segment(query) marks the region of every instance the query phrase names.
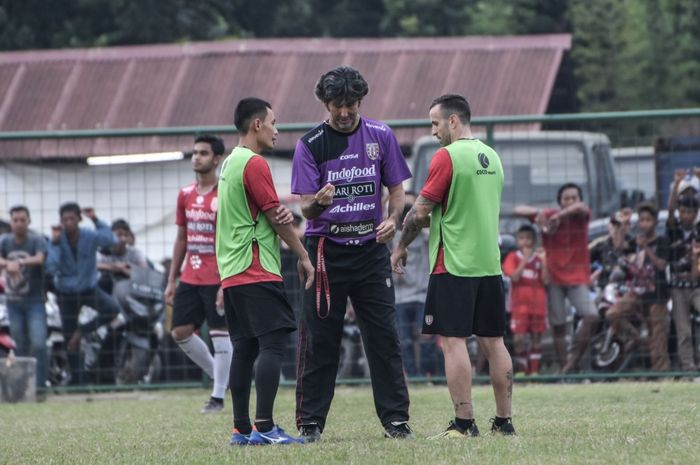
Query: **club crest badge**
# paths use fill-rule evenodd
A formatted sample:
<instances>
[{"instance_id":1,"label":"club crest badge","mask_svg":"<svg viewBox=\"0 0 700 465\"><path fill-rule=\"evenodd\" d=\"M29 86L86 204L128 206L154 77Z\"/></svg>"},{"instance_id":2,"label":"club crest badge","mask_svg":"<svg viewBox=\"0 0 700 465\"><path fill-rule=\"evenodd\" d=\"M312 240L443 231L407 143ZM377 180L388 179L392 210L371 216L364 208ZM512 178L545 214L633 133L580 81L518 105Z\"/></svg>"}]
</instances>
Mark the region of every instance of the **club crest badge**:
<instances>
[{"instance_id":1,"label":"club crest badge","mask_svg":"<svg viewBox=\"0 0 700 465\"><path fill-rule=\"evenodd\" d=\"M376 160L379 156L379 144L377 143L369 143L367 144L366 145L366 153L369 159L372 160Z\"/></svg>"},{"instance_id":2,"label":"club crest badge","mask_svg":"<svg viewBox=\"0 0 700 465\"><path fill-rule=\"evenodd\" d=\"M425 322L427 326L428 326L432 325L433 321L433 315L425 315Z\"/></svg>"}]
</instances>

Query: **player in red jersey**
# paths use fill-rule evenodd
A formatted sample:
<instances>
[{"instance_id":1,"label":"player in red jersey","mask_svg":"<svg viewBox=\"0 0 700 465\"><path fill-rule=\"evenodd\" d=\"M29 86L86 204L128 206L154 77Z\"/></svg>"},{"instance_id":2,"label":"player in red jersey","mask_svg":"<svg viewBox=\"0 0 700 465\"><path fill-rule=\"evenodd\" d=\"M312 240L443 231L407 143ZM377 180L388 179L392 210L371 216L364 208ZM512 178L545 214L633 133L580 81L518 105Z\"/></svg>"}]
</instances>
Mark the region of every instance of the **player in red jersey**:
<instances>
[{"instance_id":1,"label":"player in red jersey","mask_svg":"<svg viewBox=\"0 0 700 465\"><path fill-rule=\"evenodd\" d=\"M210 398L202 410L202 414L223 411L223 400L229 379L229 373L233 349L229 335L223 309L223 302L220 292L220 279L215 252L215 232L218 203L217 195L218 183L217 170L225 150L223 141L215 136L203 135L196 138L191 163L196 176L196 182L181 189L178 196L176 219L178 230L173 250L172 263L165 292L166 302L173 305L172 337L189 358L205 371L213 380L213 390ZM206 321L214 350L213 357L208 346L195 331ZM177 274L183 266L180 282L176 283Z\"/></svg>"}]
</instances>

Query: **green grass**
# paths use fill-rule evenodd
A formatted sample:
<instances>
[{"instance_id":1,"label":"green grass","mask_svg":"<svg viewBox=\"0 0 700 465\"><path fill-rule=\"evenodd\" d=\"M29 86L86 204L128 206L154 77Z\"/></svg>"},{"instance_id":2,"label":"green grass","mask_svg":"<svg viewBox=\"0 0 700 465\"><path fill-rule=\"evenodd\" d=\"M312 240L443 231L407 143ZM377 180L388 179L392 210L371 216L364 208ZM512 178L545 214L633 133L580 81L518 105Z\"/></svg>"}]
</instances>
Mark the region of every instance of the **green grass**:
<instances>
[{"instance_id":1,"label":"green grass","mask_svg":"<svg viewBox=\"0 0 700 465\"><path fill-rule=\"evenodd\" d=\"M383 439L368 387L338 387L322 442L309 445L231 448L226 445L232 424L230 414L204 416L197 413L208 393L201 390L167 391L115 394L50 396L46 403L0 405L0 463L5 464L260 464L473 464L478 465L582 463L641 464L700 464L700 384L684 382L660 382L656 383L628 383L516 385L514 395L514 424L520 435L514 438L490 436L488 418L493 416L494 404L490 387L474 387L474 398L477 423L483 434L479 438L433 441L424 438L442 431L451 417L451 407L446 386L411 386L411 424L417 436L416 441L396 441ZM278 396L276 422L293 432L294 391L285 387Z\"/></svg>"}]
</instances>

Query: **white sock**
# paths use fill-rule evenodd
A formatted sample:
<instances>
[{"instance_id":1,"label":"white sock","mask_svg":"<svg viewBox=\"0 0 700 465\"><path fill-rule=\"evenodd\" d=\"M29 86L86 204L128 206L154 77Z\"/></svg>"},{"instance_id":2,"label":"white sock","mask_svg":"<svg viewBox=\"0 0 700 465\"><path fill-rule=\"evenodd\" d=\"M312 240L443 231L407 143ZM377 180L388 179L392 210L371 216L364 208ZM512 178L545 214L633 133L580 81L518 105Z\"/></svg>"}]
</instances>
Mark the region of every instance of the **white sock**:
<instances>
[{"instance_id":1,"label":"white sock","mask_svg":"<svg viewBox=\"0 0 700 465\"><path fill-rule=\"evenodd\" d=\"M212 397L223 399L229 383L229 379L230 369L233 352L233 347L228 332L216 330L210 330L210 335L214 349L214 355L213 359L214 371Z\"/></svg>"},{"instance_id":2,"label":"white sock","mask_svg":"<svg viewBox=\"0 0 700 465\"><path fill-rule=\"evenodd\" d=\"M194 334L190 337L182 341L175 341L190 359L206 372L213 379L214 360L210 352L208 347L202 339L198 335Z\"/></svg>"}]
</instances>

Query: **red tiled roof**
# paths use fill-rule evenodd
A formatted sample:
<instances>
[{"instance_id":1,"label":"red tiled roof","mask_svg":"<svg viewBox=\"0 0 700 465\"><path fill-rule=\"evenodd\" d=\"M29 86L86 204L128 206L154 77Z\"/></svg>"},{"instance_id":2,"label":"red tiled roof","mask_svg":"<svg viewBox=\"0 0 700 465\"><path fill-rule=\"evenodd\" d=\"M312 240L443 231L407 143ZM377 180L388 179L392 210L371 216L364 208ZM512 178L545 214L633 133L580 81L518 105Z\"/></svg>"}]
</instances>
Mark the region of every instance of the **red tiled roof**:
<instances>
[{"instance_id":1,"label":"red tiled roof","mask_svg":"<svg viewBox=\"0 0 700 465\"><path fill-rule=\"evenodd\" d=\"M382 120L427 118L427 107L434 97L447 92L463 93L470 101L474 114L479 116L537 114L545 112L563 52L570 47L570 35L543 35L536 36L498 37L355 39L255 39L183 44L0 53L0 131L225 125L232 124L233 107L240 98L255 95L271 101L279 123L317 122L325 118L326 112L313 95L314 84L322 73L340 64L348 64L358 68L369 82L370 92L363 103L361 113ZM0 157L81 158L88 155L189 149L191 142L189 137L128 139L19 141L0 142ZM427 129L405 129L396 131L401 143L409 144ZM299 134L282 134L277 148L290 149Z\"/></svg>"}]
</instances>

